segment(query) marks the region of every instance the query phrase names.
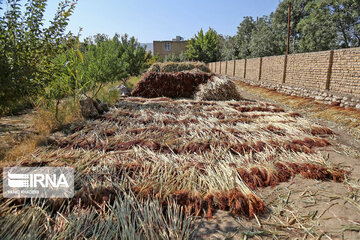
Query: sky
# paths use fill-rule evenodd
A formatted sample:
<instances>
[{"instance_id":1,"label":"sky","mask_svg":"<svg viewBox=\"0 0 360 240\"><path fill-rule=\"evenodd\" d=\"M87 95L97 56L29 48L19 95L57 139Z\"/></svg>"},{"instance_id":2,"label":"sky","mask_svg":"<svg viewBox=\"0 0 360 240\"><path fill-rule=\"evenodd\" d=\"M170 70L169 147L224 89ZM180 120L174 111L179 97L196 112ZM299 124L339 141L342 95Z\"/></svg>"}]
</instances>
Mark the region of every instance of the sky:
<instances>
[{"instance_id":1,"label":"sky","mask_svg":"<svg viewBox=\"0 0 360 240\"><path fill-rule=\"evenodd\" d=\"M112 37L116 33L122 34L127 33L131 36L135 36L141 43L150 43L156 40L170 40L178 35L188 39L192 38L202 27L205 31L210 27L214 28L218 33L225 35L236 35L237 27L245 16L252 16L256 18L258 16L268 15L275 10L281 0L79 0L74 13L70 19L68 29L74 33L78 33L79 27L83 28L82 34L82 38L93 35L97 33L104 33ZM56 11L59 0L48 0L47 11L45 17L48 20L52 18Z\"/></svg>"}]
</instances>

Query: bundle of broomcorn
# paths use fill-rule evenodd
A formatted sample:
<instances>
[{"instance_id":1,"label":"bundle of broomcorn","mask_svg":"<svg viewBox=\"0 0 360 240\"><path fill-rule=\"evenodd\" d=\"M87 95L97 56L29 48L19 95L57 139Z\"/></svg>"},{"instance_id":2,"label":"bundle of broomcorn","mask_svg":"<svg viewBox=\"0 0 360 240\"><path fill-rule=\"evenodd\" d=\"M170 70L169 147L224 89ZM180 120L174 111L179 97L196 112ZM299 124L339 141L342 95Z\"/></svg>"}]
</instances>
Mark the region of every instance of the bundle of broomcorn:
<instances>
[{"instance_id":1,"label":"bundle of broomcorn","mask_svg":"<svg viewBox=\"0 0 360 240\"><path fill-rule=\"evenodd\" d=\"M214 76L209 74L203 73L187 73L183 72L171 73L167 73L151 72L146 74L142 80L136 85L132 92L132 96L137 96L149 98L161 97L180 98L190 98L194 93L199 85L205 83Z\"/></svg>"},{"instance_id":2,"label":"bundle of broomcorn","mask_svg":"<svg viewBox=\"0 0 360 240\"><path fill-rule=\"evenodd\" d=\"M190 71L196 69L200 70L201 72L210 73L210 70L204 63L200 62L167 62L163 63L156 63L151 66L148 71L149 72L175 72Z\"/></svg>"},{"instance_id":3,"label":"bundle of broomcorn","mask_svg":"<svg viewBox=\"0 0 360 240\"><path fill-rule=\"evenodd\" d=\"M199 101L208 101L212 100L216 101L235 100L240 100L242 99L240 95L234 82L230 80L230 79L226 77L222 78L219 78L215 76L211 81L209 81L205 84L203 84L199 85L199 91L195 94L194 98Z\"/></svg>"},{"instance_id":4,"label":"bundle of broomcorn","mask_svg":"<svg viewBox=\"0 0 360 240\"><path fill-rule=\"evenodd\" d=\"M44 199L38 201L22 202L0 198L0 239L21 239L27 236L41 236L45 239L54 239L101 238L106 231L108 238L135 239L189 238L192 215L211 217L217 209L228 211L235 215L251 217L265 212L264 201L253 191L258 188L273 186L286 181L297 175L313 179L343 181L346 172L333 165L317 150L330 145L329 138L333 133L330 129L314 124L303 118L298 113L287 112L274 104L244 101L216 101L173 100L168 98L149 99L136 97L125 98L104 115L69 130L68 135L58 137L48 146L42 146L29 156L23 157L23 166L70 166L75 168L75 196L71 199L56 200Z\"/></svg>"}]
</instances>

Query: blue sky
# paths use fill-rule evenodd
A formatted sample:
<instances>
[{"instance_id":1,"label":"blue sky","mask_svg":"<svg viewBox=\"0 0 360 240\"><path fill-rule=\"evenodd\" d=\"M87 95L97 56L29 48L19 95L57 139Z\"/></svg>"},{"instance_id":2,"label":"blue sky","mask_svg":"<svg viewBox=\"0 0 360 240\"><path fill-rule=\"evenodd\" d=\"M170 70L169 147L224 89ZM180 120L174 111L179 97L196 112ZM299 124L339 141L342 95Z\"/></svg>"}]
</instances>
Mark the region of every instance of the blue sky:
<instances>
[{"instance_id":1,"label":"blue sky","mask_svg":"<svg viewBox=\"0 0 360 240\"><path fill-rule=\"evenodd\" d=\"M242 20L244 16L253 16L253 17L266 15L275 10L280 0L126 0L79 0L78 4L72 17L68 29L74 33L78 32L79 27L83 27L82 38L99 33L104 33L111 36L115 33L123 34L127 33L131 36L135 36L140 42L145 43L151 42L154 40L168 40L180 35L188 39L194 36L201 28L206 29L210 27L214 28L218 33L226 35L233 35L237 32L237 27ZM48 0L46 19L51 19L56 11L58 0Z\"/></svg>"}]
</instances>

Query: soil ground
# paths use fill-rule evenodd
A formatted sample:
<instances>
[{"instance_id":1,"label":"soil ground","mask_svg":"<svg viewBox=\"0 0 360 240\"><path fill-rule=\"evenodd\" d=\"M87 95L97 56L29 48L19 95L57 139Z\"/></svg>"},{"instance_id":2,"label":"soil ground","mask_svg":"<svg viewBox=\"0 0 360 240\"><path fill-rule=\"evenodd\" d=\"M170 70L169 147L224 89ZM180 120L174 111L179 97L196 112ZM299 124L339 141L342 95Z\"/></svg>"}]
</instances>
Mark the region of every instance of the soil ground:
<instances>
[{"instance_id":1,"label":"soil ground","mask_svg":"<svg viewBox=\"0 0 360 240\"><path fill-rule=\"evenodd\" d=\"M320 124L331 128L336 134L331 140L332 146L322 150L322 154L328 157L330 162L334 163L351 172L349 179L342 183L330 182L323 182L307 179L297 176L289 182L282 183L273 188L269 187L255 191L267 205L267 214L250 220L246 218L235 218L227 212L218 211L212 219L196 219L195 235L197 239L245 239L249 238L264 239L360 239L360 142L334 123L312 118L305 112L300 112L304 116ZM9 139L20 139L29 134L33 134L32 122L33 111L17 116L6 117L0 119L0 154L10 147L12 143ZM250 100L272 102L288 109L290 108L274 101L257 96L240 89L242 97Z\"/></svg>"},{"instance_id":2,"label":"soil ground","mask_svg":"<svg viewBox=\"0 0 360 240\"><path fill-rule=\"evenodd\" d=\"M0 119L0 162L4 156L6 151L16 144L22 141L27 137L31 135L36 134L33 126L34 110L27 110L17 115L2 117Z\"/></svg>"}]
</instances>

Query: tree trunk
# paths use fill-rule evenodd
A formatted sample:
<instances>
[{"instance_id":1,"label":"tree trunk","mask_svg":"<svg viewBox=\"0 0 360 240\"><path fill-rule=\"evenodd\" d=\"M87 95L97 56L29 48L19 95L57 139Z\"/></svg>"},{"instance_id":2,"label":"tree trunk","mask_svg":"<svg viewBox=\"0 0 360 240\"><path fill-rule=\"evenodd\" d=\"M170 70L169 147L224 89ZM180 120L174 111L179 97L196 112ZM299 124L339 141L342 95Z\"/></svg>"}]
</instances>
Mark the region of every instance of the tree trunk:
<instances>
[{"instance_id":1,"label":"tree trunk","mask_svg":"<svg viewBox=\"0 0 360 240\"><path fill-rule=\"evenodd\" d=\"M59 105L61 101L59 98L56 103L55 115L55 119L58 121L59 121L58 116L59 109Z\"/></svg>"}]
</instances>

